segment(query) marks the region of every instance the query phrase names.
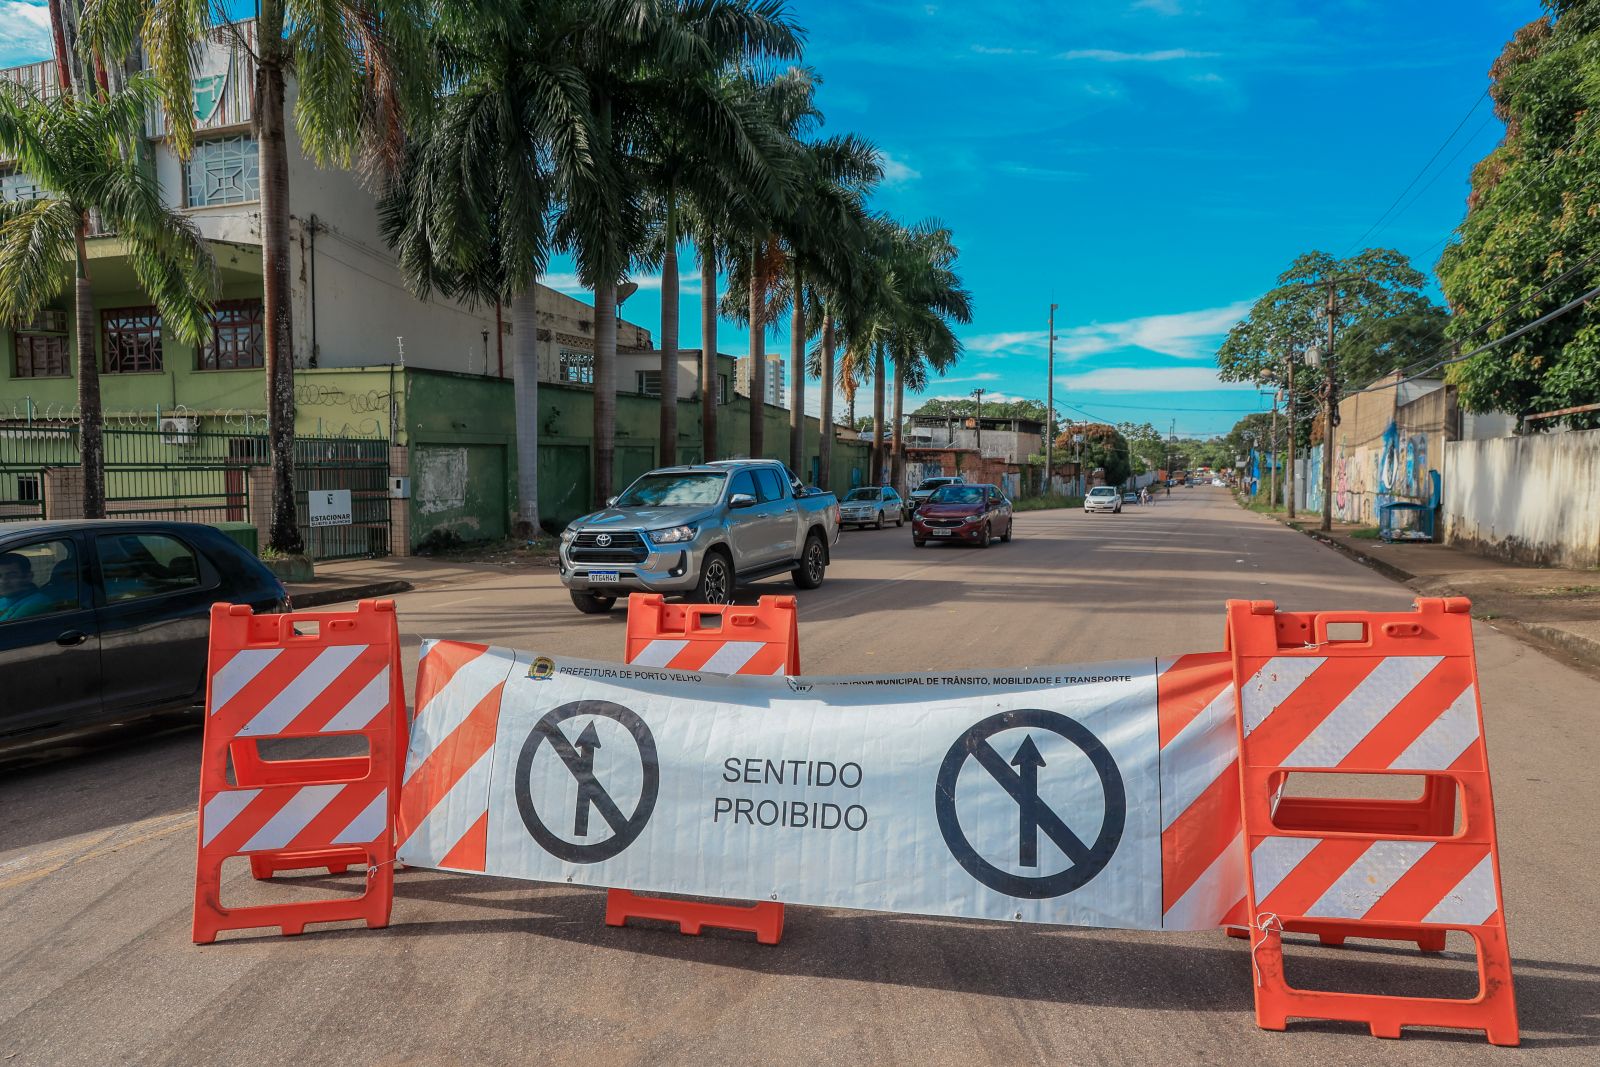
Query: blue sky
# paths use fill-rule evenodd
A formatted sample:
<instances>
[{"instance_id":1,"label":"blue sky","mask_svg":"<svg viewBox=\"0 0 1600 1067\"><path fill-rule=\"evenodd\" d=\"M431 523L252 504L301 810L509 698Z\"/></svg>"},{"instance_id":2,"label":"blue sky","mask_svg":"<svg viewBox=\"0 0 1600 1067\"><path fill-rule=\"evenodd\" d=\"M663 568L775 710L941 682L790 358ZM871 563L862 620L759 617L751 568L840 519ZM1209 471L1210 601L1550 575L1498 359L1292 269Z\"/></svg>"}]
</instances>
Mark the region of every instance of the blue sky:
<instances>
[{"instance_id":1,"label":"blue sky","mask_svg":"<svg viewBox=\"0 0 1600 1067\"><path fill-rule=\"evenodd\" d=\"M1196 435L1224 432L1243 414L1267 406L1254 390L1217 384L1212 357L1222 335L1296 254L1314 248L1348 254L1458 125L1462 127L1390 216L1361 244L1397 246L1428 272L1464 209L1468 173L1502 134L1483 93L1487 69L1515 29L1541 14L1536 0L1465 0L1428 4L1354 0L1095 0L1088 2L915 3L892 0L795 0L792 11L808 32L807 62L820 72L828 133L854 131L876 142L886 155L886 180L874 205L909 221L934 215L954 229L976 310L961 363L925 395L956 397L982 386L991 396L1044 398L1047 306L1058 302L1056 400L1065 416L1142 421ZM42 3L0 0L0 64L39 58L49 50ZM643 277L625 317L659 328L659 279ZM685 285L680 343L698 346L698 287ZM736 355L748 351L744 332L724 321L718 347ZM555 261L547 282L580 295L567 261ZM771 332L768 351L787 352L786 332Z\"/></svg>"}]
</instances>

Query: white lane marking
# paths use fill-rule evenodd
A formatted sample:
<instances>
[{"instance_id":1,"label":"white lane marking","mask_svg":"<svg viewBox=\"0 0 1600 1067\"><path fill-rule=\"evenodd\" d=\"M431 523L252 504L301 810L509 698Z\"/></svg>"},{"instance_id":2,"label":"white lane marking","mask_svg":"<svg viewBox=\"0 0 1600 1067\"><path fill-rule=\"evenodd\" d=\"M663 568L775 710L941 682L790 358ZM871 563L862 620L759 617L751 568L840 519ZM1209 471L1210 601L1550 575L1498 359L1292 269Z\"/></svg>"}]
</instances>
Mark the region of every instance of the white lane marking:
<instances>
[{"instance_id":1,"label":"white lane marking","mask_svg":"<svg viewBox=\"0 0 1600 1067\"><path fill-rule=\"evenodd\" d=\"M1442 661L1442 656L1391 656L1383 659L1311 732L1280 764L1291 767L1335 767L1381 723Z\"/></svg>"}]
</instances>

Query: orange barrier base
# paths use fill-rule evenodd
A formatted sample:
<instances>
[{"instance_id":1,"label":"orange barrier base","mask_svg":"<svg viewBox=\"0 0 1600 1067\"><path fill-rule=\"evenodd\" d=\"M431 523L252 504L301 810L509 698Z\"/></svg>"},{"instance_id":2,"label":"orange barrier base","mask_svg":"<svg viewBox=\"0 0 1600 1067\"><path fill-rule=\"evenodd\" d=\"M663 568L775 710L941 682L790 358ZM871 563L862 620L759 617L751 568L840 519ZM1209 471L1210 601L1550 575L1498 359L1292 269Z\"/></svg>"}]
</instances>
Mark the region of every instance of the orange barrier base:
<instances>
[{"instance_id":1,"label":"orange barrier base","mask_svg":"<svg viewBox=\"0 0 1600 1067\"><path fill-rule=\"evenodd\" d=\"M305 902L225 908L214 895L206 910L196 909L192 930L192 939L195 944L211 944L220 931L277 927L285 937L302 934L310 923L361 921L369 928L377 929L389 926L392 894L392 866L380 864L376 858L363 850L355 850L361 854L351 862L369 866L368 891L347 901L318 901L312 918ZM214 876L201 893L215 894L217 890ZM292 866L280 866L278 870L297 869ZM325 866L322 862L300 866Z\"/></svg>"},{"instance_id":2,"label":"orange barrier base","mask_svg":"<svg viewBox=\"0 0 1600 1067\"><path fill-rule=\"evenodd\" d=\"M631 918L659 920L678 924L681 934L699 936L705 926L753 933L760 944L776 945L781 939L785 907L779 902L761 901L746 905L719 904L642 896L626 890L608 889L605 919L607 925L621 927Z\"/></svg>"}]
</instances>

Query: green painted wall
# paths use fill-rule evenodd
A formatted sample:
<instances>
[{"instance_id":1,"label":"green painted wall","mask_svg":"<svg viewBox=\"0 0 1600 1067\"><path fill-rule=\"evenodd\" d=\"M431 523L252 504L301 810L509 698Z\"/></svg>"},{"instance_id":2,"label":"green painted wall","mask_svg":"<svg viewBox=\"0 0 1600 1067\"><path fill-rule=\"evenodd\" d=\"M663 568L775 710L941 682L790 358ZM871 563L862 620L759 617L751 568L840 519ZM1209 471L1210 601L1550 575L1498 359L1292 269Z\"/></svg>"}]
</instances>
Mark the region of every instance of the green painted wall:
<instances>
[{"instance_id":1,"label":"green painted wall","mask_svg":"<svg viewBox=\"0 0 1600 1067\"><path fill-rule=\"evenodd\" d=\"M516 498L516 460L512 386L507 380L424 370L405 370L402 443L409 445L412 468L412 543L419 544L433 529L449 528L465 539L503 535L504 526L487 517L497 509L493 485L501 486L497 513L509 517ZM580 387L540 383L540 513L545 525L558 527L591 509L591 470L592 392ZM619 393L615 429L615 483L619 488L658 463L659 400ZM719 455L742 455L748 442L749 402L741 397L718 410ZM841 494L866 476L867 447L854 442L835 442L833 490ZM698 401L679 402L680 462L700 461L700 411ZM787 460L788 410L765 405L767 457ZM808 418L808 468L800 474L809 480L816 449L817 422Z\"/></svg>"}]
</instances>

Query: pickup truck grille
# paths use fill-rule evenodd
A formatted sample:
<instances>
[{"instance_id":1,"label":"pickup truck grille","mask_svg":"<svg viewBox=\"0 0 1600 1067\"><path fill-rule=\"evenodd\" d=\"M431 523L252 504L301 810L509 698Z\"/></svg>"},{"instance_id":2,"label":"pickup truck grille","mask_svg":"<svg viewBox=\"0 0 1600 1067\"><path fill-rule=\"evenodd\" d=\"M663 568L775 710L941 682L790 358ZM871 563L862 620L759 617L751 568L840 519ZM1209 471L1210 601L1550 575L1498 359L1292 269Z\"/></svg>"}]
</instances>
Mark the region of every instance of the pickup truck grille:
<instances>
[{"instance_id":1,"label":"pickup truck grille","mask_svg":"<svg viewBox=\"0 0 1600 1067\"><path fill-rule=\"evenodd\" d=\"M627 530L608 534L609 543L602 547L597 543L601 533L585 532L577 535L569 552L569 557L573 563L640 563L648 557L648 550L639 534Z\"/></svg>"}]
</instances>

